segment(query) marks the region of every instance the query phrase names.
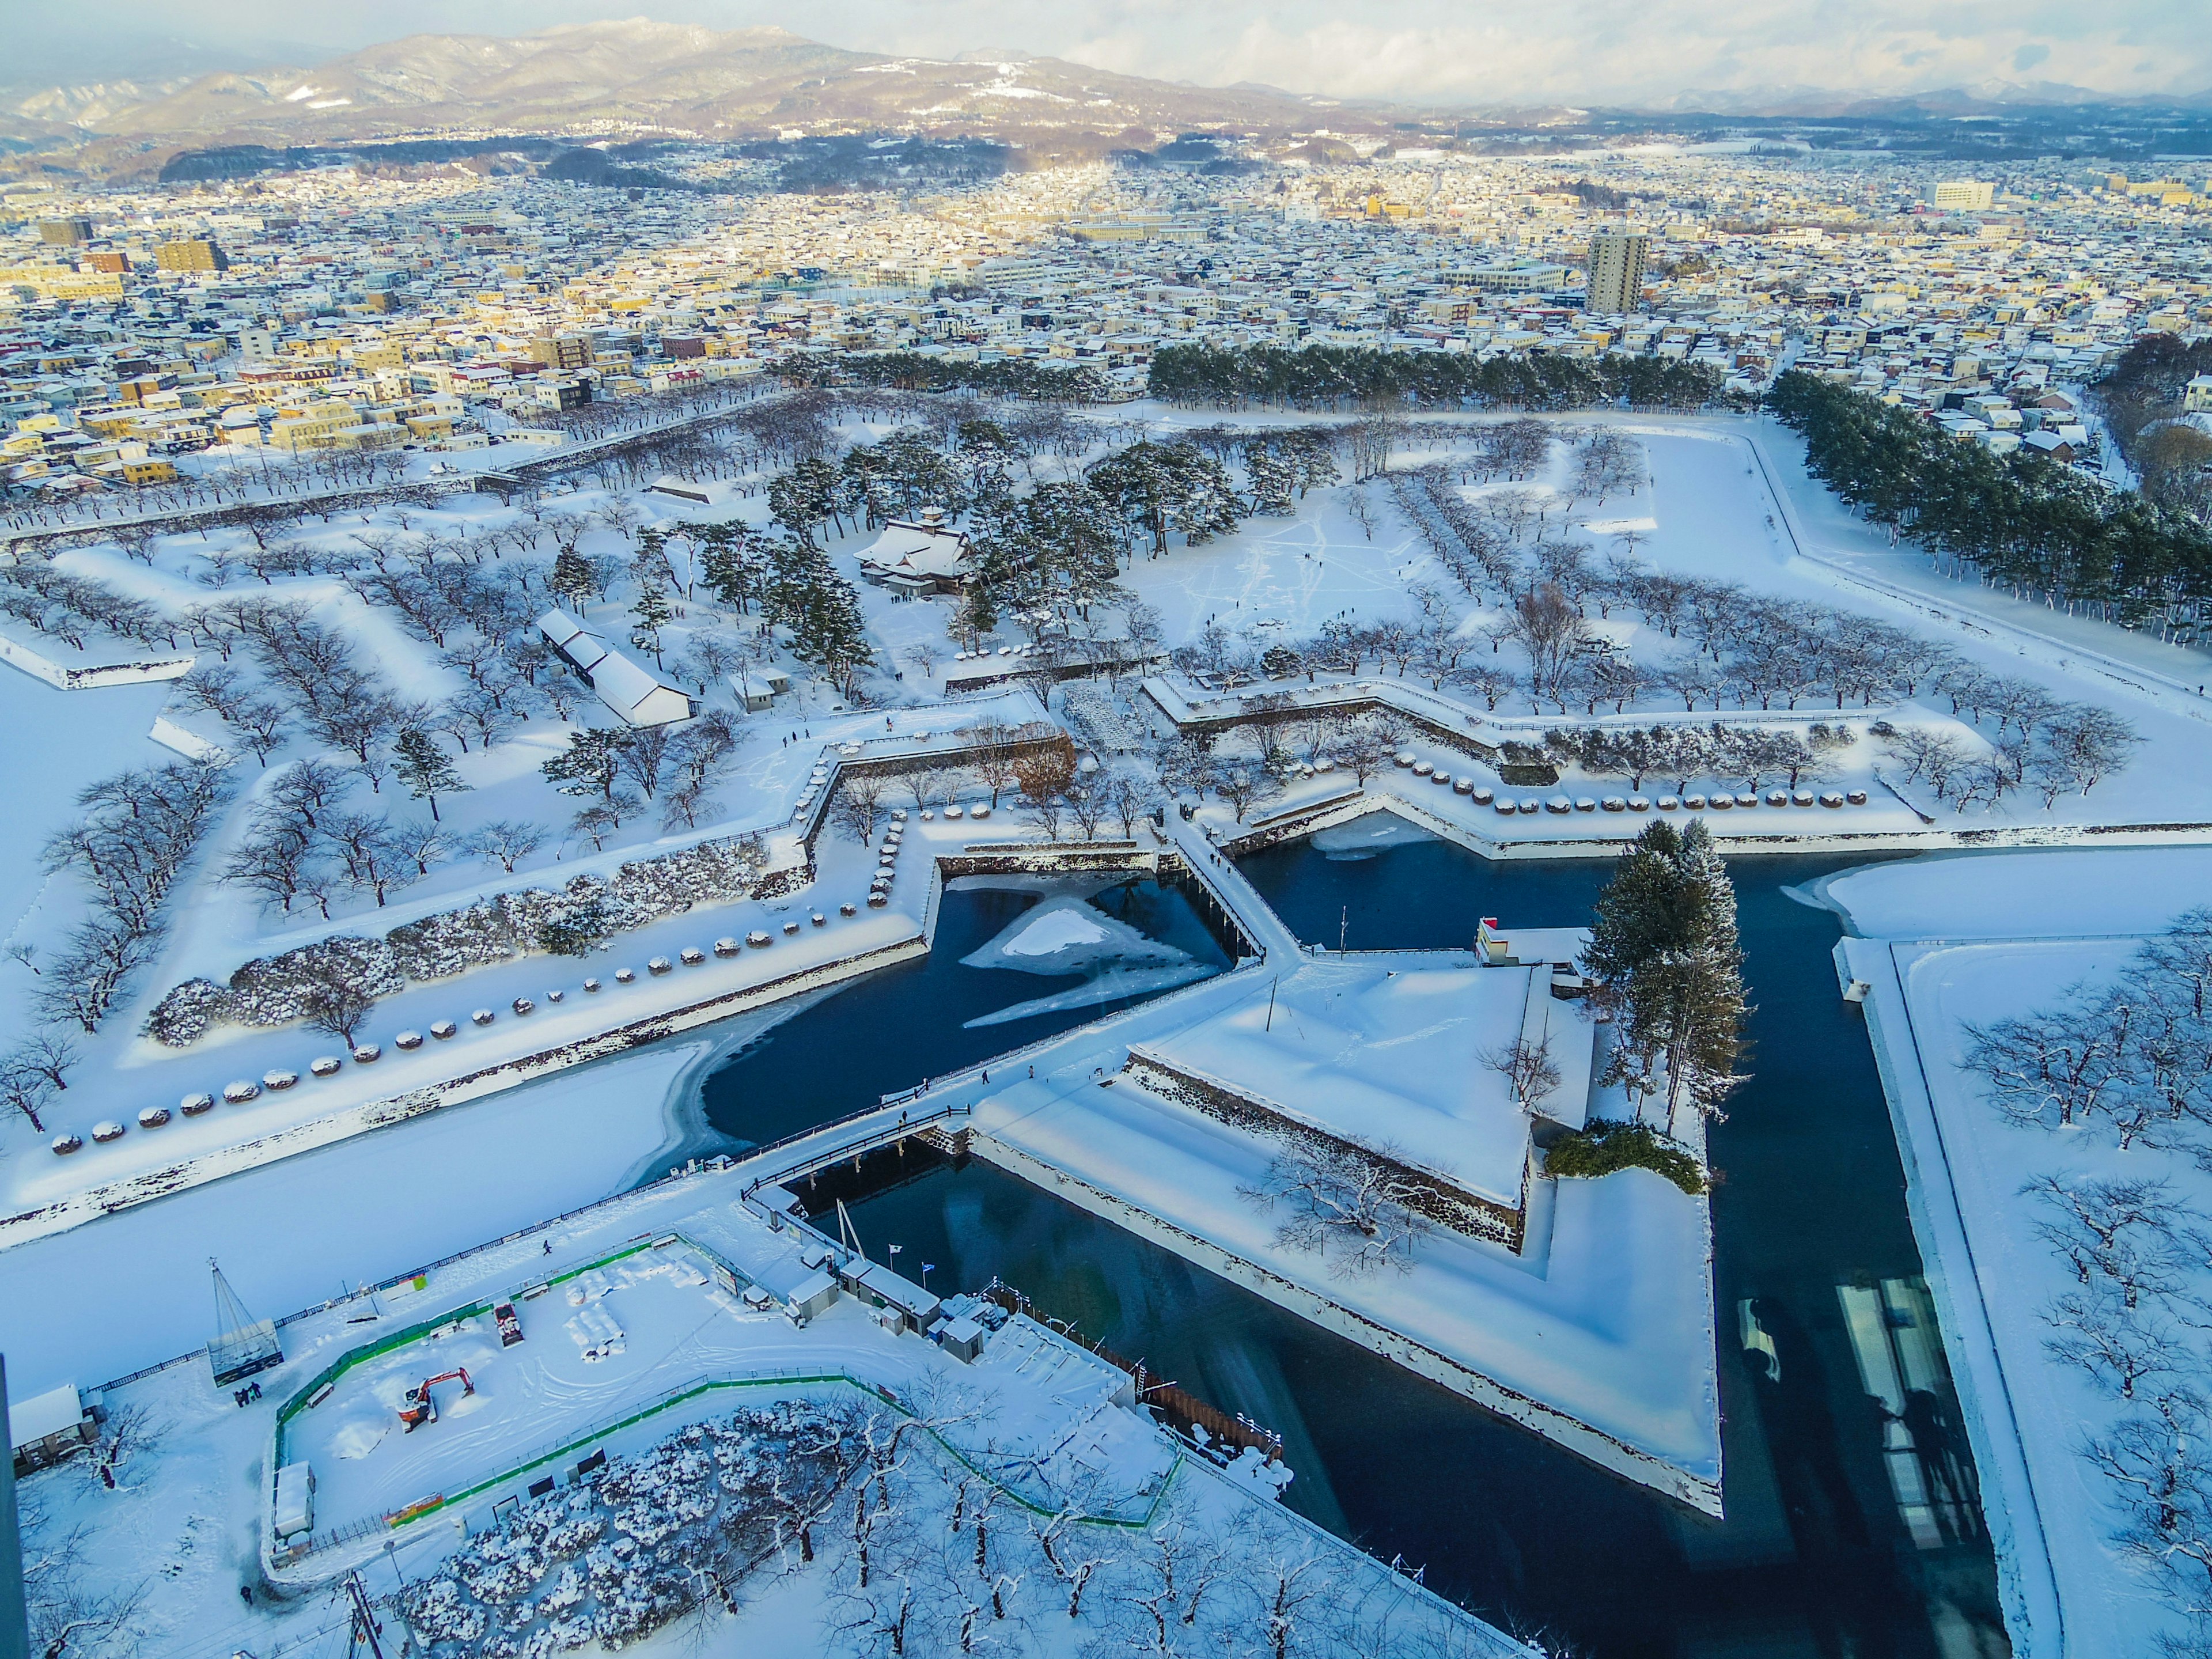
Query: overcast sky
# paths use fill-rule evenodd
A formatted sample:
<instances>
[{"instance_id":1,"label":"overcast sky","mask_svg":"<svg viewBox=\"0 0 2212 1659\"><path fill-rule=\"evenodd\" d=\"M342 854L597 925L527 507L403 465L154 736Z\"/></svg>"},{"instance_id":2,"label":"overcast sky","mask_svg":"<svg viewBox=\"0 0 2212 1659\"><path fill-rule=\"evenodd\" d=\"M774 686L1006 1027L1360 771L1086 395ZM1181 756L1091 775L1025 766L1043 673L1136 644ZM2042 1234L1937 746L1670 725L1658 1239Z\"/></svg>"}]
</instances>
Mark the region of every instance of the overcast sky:
<instances>
[{"instance_id":1,"label":"overcast sky","mask_svg":"<svg viewBox=\"0 0 2212 1659\"><path fill-rule=\"evenodd\" d=\"M1807 88L1899 93L1996 81L2060 82L2112 94L2198 92L2212 87L2212 7L2204 0L654 0L650 15L720 27L771 23L848 48L941 56L978 48L1014 49L1150 76L1216 85L1248 80L1331 94L1461 100L1664 103L1691 91ZM641 4L575 0L0 0L10 41L0 79L81 80L269 61L295 63L421 31L526 33L556 23L639 15Z\"/></svg>"}]
</instances>

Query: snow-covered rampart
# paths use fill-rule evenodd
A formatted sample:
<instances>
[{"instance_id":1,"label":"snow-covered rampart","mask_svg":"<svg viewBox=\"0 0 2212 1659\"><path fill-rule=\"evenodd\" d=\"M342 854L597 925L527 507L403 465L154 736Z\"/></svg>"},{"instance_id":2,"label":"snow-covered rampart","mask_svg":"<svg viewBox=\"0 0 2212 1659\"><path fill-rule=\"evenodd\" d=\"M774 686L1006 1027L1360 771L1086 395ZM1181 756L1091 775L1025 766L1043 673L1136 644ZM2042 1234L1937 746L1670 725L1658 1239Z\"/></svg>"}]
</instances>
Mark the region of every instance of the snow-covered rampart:
<instances>
[{"instance_id":1,"label":"snow-covered rampart","mask_svg":"<svg viewBox=\"0 0 2212 1659\"><path fill-rule=\"evenodd\" d=\"M47 1204L0 1218L0 1249L58 1232L106 1214L289 1156L488 1096L582 1063L637 1048L702 1025L925 955L928 940L918 934L606 1029L595 1034L360 1104L261 1137L129 1177L74 1192Z\"/></svg>"},{"instance_id":2,"label":"snow-covered rampart","mask_svg":"<svg viewBox=\"0 0 2212 1659\"><path fill-rule=\"evenodd\" d=\"M974 1154L1156 1243L1338 1335L1358 1344L1620 1475L1716 1516L1723 1512L1717 1463L1711 1478L1693 1474L1492 1379L1465 1363L1339 1303L1310 1285L1296 1282L981 1129L975 1130L968 1143Z\"/></svg>"},{"instance_id":3,"label":"snow-covered rampart","mask_svg":"<svg viewBox=\"0 0 2212 1659\"><path fill-rule=\"evenodd\" d=\"M180 678L190 671L198 659L192 655L72 667L56 662L26 644L0 634L0 659L56 688L69 690L167 681Z\"/></svg>"}]
</instances>

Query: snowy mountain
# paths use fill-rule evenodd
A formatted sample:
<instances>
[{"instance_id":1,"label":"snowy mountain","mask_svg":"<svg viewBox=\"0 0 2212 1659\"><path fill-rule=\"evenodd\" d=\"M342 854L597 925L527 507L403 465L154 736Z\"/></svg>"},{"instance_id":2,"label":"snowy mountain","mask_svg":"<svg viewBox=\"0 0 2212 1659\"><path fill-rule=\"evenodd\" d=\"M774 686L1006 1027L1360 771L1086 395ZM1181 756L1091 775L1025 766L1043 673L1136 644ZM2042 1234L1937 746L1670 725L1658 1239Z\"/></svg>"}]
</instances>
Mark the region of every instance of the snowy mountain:
<instances>
[{"instance_id":1,"label":"snowy mountain","mask_svg":"<svg viewBox=\"0 0 2212 1659\"><path fill-rule=\"evenodd\" d=\"M825 46L773 27L726 31L638 19L560 27L514 40L469 35L415 35L312 65L213 73L139 97L62 97L46 92L14 104L18 118L72 123L94 136L143 139L195 137L292 143L410 132L567 129L628 122L700 136L881 127L994 133L1074 127L1111 134L1130 125L1176 130L1194 124L1275 127L1310 119L1306 99L1255 87L1218 90L1162 82L1013 52L964 52L957 61L890 58Z\"/></svg>"}]
</instances>

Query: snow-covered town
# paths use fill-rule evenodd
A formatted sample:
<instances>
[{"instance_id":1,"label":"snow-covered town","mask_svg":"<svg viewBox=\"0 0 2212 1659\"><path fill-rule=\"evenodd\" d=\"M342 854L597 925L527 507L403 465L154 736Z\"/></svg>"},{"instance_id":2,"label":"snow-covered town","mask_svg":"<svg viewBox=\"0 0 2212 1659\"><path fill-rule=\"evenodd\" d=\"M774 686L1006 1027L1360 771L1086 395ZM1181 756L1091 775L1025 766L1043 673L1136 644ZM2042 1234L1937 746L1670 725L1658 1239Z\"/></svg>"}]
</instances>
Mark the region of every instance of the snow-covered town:
<instances>
[{"instance_id":1,"label":"snow-covered town","mask_svg":"<svg viewBox=\"0 0 2212 1659\"><path fill-rule=\"evenodd\" d=\"M1903 117L1408 116L1273 92L1158 125L1204 90L1099 71L1097 135L1063 131L1076 64L852 53L763 29L741 50L891 116L457 118L491 82L401 123L458 37L412 37L315 70L33 98L0 159L0 1350L12 1454L0 1528L0 1659L511 1659L560 1653L1661 1656L1741 1652L2086 1659L2212 1653L2207 1231L2212 1228L2212 296L2201 155L2146 151L2122 112L1933 138ZM466 48L686 64L737 39L636 20Z\"/></svg>"}]
</instances>

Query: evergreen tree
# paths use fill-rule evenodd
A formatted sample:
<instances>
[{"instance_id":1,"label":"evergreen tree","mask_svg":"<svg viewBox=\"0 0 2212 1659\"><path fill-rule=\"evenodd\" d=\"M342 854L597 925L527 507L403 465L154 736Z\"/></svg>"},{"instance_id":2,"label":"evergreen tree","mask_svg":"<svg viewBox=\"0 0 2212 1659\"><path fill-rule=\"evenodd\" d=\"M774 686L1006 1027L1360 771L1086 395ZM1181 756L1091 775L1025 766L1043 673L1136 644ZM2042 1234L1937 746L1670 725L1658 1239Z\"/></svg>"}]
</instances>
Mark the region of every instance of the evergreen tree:
<instances>
[{"instance_id":1,"label":"evergreen tree","mask_svg":"<svg viewBox=\"0 0 2212 1659\"><path fill-rule=\"evenodd\" d=\"M450 757L421 728L410 726L402 732L393 744L396 772L413 798L428 801L434 822L440 820L437 795L461 793L472 787L460 779Z\"/></svg>"},{"instance_id":2,"label":"evergreen tree","mask_svg":"<svg viewBox=\"0 0 2212 1659\"><path fill-rule=\"evenodd\" d=\"M586 601L596 587L596 581L588 562L574 545L563 545L556 556L547 584L556 596L568 600L580 616L584 614Z\"/></svg>"},{"instance_id":3,"label":"evergreen tree","mask_svg":"<svg viewBox=\"0 0 2212 1659\"><path fill-rule=\"evenodd\" d=\"M707 584L720 601L747 615L760 597L762 569L758 560L752 555L750 535L743 525L722 523L702 526L697 535L704 549L703 567Z\"/></svg>"},{"instance_id":4,"label":"evergreen tree","mask_svg":"<svg viewBox=\"0 0 2212 1659\"><path fill-rule=\"evenodd\" d=\"M570 733L568 749L546 761L540 769L544 776L567 794L586 797L596 794L611 802L620 772L621 751L628 745L629 732L602 728L586 728Z\"/></svg>"},{"instance_id":5,"label":"evergreen tree","mask_svg":"<svg viewBox=\"0 0 2212 1659\"><path fill-rule=\"evenodd\" d=\"M1086 479L1133 535L1147 538L1155 556L1165 553L1170 532L1180 530L1193 545L1234 528L1243 509L1220 462L1183 439L1163 444L1146 439L1093 465Z\"/></svg>"},{"instance_id":6,"label":"evergreen tree","mask_svg":"<svg viewBox=\"0 0 2212 1659\"><path fill-rule=\"evenodd\" d=\"M631 611L636 624L631 635L633 644L653 652L657 664L661 664L663 649L660 629L675 617L675 608L666 591L659 585L641 586Z\"/></svg>"},{"instance_id":7,"label":"evergreen tree","mask_svg":"<svg viewBox=\"0 0 2212 1659\"><path fill-rule=\"evenodd\" d=\"M839 469L832 463L815 457L801 460L771 482L768 493L772 515L776 520L811 545L816 527L833 517L837 505Z\"/></svg>"},{"instance_id":8,"label":"evergreen tree","mask_svg":"<svg viewBox=\"0 0 2212 1659\"><path fill-rule=\"evenodd\" d=\"M1702 818L1679 830L1668 820L1652 821L1621 854L1613 877L1597 899L1590 943L1583 956L1583 971L1597 982L1598 1001L1615 1012L1615 1043L1603 1080L1623 1083L1640 1102L1664 1085L1668 1133L1685 1097L1711 1116L1741 1079L1735 1073L1745 1005L1734 888Z\"/></svg>"},{"instance_id":9,"label":"evergreen tree","mask_svg":"<svg viewBox=\"0 0 2212 1659\"><path fill-rule=\"evenodd\" d=\"M860 672L873 663L873 653L867 641L864 617L853 586L825 564L816 580L809 584L804 597L790 620L793 655L820 668L848 698L857 685Z\"/></svg>"}]
</instances>

